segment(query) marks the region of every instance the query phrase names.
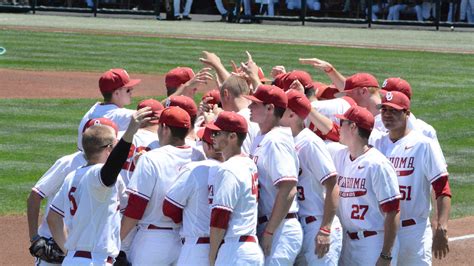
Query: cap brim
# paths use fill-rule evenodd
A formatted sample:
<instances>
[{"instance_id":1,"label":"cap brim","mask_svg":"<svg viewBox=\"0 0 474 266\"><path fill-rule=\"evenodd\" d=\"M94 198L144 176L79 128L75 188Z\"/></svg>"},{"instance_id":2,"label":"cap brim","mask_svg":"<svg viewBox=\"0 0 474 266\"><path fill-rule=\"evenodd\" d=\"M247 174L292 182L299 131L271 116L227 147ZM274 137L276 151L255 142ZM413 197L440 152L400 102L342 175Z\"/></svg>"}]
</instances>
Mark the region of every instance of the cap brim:
<instances>
[{"instance_id":1,"label":"cap brim","mask_svg":"<svg viewBox=\"0 0 474 266\"><path fill-rule=\"evenodd\" d=\"M346 120L350 120L348 118L343 115L339 114L336 114L335 117L339 119Z\"/></svg>"},{"instance_id":2,"label":"cap brim","mask_svg":"<svg viewBox=\"0 0 474 266\"><path fill-rule=\"evenodd\" d=\"M141 82L141 79L131 79L128 83L123 86L123 87L128 88L133 87L137 85Z\"/></svg>"},{"instance_id":3,"label":"cap brim","mask_svg":"<svg viewBox=\"0 0 474 266\"><path fill-rule=\"evenodd\" d=\"M252 95L243 95L243 97L254 102L263 103L263 101L259 99Z\"/></svg>"},{"instance_id":4,"label":"cap brim","mask_svg":"<svg viewBox=\"0 0 474 266\"><path fill-rule=\"evenodd\" d=\"M222 129L218 127L213 123L210 123L206 125L207 128L213 131L222 131Z\"/></svg>"},{"instance_id":5,"label":"cap brim","mask_svg":"<svg viewBox=\"0 0 474 266\"><path fill-rule=\"evenodd\" d=\"M339 98L341 98L345 96L348 96L348 93L352 90L348 90L346 91L338 92L334 94L334 97Z\"/></svg>"},{"instance_id":6,"label":"cap brim","mask_svg":"<svg viewBox=\"0 0 474 266\"><path fill-rule=\"evenodd\" d=\"M387 102L386 103L378 104L377 107L378 108L380 109L381 108L384 106L388 106L393 108L399 111L404 110L406 109L396 104Z\"/></svg>"},{"instance_id":7,"label":"cap brim","mask_svg":"<svg viewBox=\"0 0 474 266\"><path fill-rule=\"evenodd\" d=\"M204 135L205 127L203 127L199 129L196 133L197 137L202 140Z\"/></svg>"}]
</instances>

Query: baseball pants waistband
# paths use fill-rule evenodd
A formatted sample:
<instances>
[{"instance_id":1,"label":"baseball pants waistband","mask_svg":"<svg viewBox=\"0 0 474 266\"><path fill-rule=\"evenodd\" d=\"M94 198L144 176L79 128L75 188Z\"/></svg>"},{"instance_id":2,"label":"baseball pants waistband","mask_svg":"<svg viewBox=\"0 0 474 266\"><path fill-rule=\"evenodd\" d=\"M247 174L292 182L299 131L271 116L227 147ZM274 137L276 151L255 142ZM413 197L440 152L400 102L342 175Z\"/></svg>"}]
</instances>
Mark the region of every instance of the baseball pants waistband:
<instances>
[{"instance_id":1,"label":"baseball pants waistband","mask_svg":"<svg viewBox=\"0 0 474 266\"><path fill-rule=\"evenodd\" d=\"M262 216L258 218L258 223L260 224L264 224L262 223L268 222L268 217L266 216ZM299 217L297 215L297 213L288 213L285 218L286 219L290 219Z\"/></svg>"},{"instance_id":2,"label":"baseball pants waistband","mask_svg":"<svg viewBox=\"0 0 474 266\"><path fill-rule=\"evenodd\" d=\"M402 223L401 221L402 227L406 227L411 226L416 224L416 221L413 219L405 219L407 220L403 220Z\"/></svg>"},{"instance_id":3,"label":"baseball pants waistband","mask_svg":"<svg viewBox=\"0 0 474 266\"><path fill-rule=\"evenodd\" d=\"M307 225L312 223L318 220L317 217L313 216L307 216L305 217L300 217L299 220L302 225Z\"/></svg>"},{"instance_id":4,"label":"baseball pants waistband","mask_svg":"<svg viewBox=\"0 0 474 266\"><path fill-rule=\"evenodd\" d=\"M350 239L355 240L361 240L361 239L376 235L377 235L377 232L375 231L360 231L358 232L347 232L348 235Z\"/></svg>"},{"instance_id":5,"label":"baseball pants waistband","mask_svg":"<svg viewBox=\"0 0 474 266\"><path fill-rule=\"evenodd\" d=\"M78 257L92 259L92 255L91 252L87 251L77 251L74 253L74 257ZM113 264L114 261L112 257L108 256L106 260L107 263L112 264Z\"/></svg>"},{"instance_id":6,"label":"baseball pants waistband","mask_svg":"<svg viewBox=\"0 0 474 266\"><path fill-rule=\"evenodd\" d=\"M210 238L208 237L200 237L195 240L195 244L209 244L210 242ZM186 240L186 238L182 238L182 244L185 244ZM193 239L192 237L191 239Z\"/></svg>"},{"instance_id":7,"label":"baseball pants waistband","mask_svg":"<svg viewBox=\"0 0 474 266\"><path fill-rule=\"evenodd\" d=\"M255 236L247 235L243 235L239 237L238 238L238 242L252 242L257 243L257 238ZM225 238L222 242L223 243L225 243L226 242ZM227 242L231 242L232 241L228 241L231 239L228 239Z\"/></svg>"},{"instance_id":8,"label":"baseball pants waistband","mask_svg":"<svg viewBox=\"0 0 474 266\"><path fill-rule=\"evenodd\" d=\"M147 228L147 229L160 230L174 230L173 228L169 227L162 227L156 226L152 224L150 224Z\"/></svg>"}]
</instances>

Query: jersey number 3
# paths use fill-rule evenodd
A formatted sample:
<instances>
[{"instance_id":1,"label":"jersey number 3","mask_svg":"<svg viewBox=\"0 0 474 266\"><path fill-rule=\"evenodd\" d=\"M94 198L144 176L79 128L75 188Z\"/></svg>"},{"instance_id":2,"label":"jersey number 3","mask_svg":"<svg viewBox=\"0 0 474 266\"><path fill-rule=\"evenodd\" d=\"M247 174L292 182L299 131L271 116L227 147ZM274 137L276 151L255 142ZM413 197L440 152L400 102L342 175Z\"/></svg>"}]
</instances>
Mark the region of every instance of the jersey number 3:
<instances>
[{"instance_id":1,"label":"jersey number 3","mask_svg":"<svg viewBox=\"0 0 474 266\"><path fill-rule=\"evenodd\" d=\"M77 208L77 204L74 197L74 192L76 191L76 187L71 187L71 188L68 194L69 201L71 202L71 206L70 211L71 216L74 216L76 212Z\"/></svg>"},{"instance_id":2,"label":"jersey number 3","mask_svg":"<svg viewBox=\"0 0 474 266\"><path fill-rule=\"evenodd\" d=\"M352 207L351 219L364 220L365 218L365 214L367 213L369 206L367 205L357 205L353 204Z\"/></svg>"}]
</instances>

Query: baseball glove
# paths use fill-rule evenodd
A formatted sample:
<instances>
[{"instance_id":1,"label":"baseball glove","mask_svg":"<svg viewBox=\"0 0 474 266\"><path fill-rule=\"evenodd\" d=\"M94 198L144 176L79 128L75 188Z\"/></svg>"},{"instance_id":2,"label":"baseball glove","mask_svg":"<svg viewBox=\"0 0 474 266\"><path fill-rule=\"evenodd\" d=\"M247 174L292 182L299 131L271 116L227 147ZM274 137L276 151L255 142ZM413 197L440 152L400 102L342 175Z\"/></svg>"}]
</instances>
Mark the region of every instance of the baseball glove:
<instances>
[{"instance_id":1,"label":"baseball glove","mask_svg":"<svg viewBox=\"0 0 474 266\"><path fill-rule=\"evenodd\" d=\"M124 251L120 251L119 255L115 258L114 266L130 266L132 265L128 260L125 252Z\"/></svg>"},{"instance_id":2,"label":"baseball glove","mask_svg":"<svg viewBox=\"0 0 474 266\"><path fill-rule=\"evenodd\" d=\"M63 253L59 247L52 238L48 239L41 237L33 242L29 249L31 254L35 257L37 257L42 260L51 263L59 264L63 262L64 257Z\"/></svg>"}]
</instances>

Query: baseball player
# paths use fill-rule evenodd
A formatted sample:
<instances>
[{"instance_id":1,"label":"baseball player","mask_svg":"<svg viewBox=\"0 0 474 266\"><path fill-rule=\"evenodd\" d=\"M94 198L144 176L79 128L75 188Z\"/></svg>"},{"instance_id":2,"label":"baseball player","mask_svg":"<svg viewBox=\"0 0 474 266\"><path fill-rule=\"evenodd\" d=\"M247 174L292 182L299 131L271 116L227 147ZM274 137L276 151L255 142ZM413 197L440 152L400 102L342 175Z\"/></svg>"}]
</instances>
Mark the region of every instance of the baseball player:
<instances>
[{"instance_id":1,"label":"baseball player","mask_svg":"<svg viewBox=\"0 0 474 266\"><path fill-rule=\"evenodd\" d=\"M142 125L135 135L132 144L127 160L122 167L121 175L124 180L127 186L134 170L136 165L137 156L139 156L143 153L159 147L158 137L157 133L158 125L158 120L152 120ZM163 105L159 101L152 99L147 99L141 101L137 106L137 110L139 110L146 107L150 107L152 111L154 116L159 117L160 112L164 109Z\"/></svg>"},{"instance_id":2,"label":"baseball player","mask_svg":"<svg viewBox=\"0 0 474 266\"><path fill-rule=\"evenodd\" d=\"M210 244L209 259L210 265L263 265L264 259L263 253L259 246L256 234L258 211L257 203L258 197L258 176L256 164L241 152L241 147L247 135L248 127L246 119L237 113L224 111L220 113L215 122L206 126L206 129L213 130L214 149L222 152L225 162L221 164L216 176L217 181L215 185L210 224Z\"/></svg>"},{"instance_id":3,"label":"baseball player","mask_svg":"<svg viewBox=\"0 0 474 266\"><path fill-rule=\"evenodd\" d=\"M211 168L216 167L224 160L221 152L217 152L213 147L210 129L206 128L199 131L198 134L203 141L203 149L208 159L200 162L191 162L183 167L176 181L168 191L163 204L163 211L164 215L169 217L177 224L183 223L181 234L183 244L177 264L180 265L209 265L209 245L210 241L209 236L210 210L208 200L208 178Z\"/></svg>"},{"instance_id":4,"label":"baseball player","mask_svg":"<svg viewBox=\"0 0 474 266\"><path fill-rule=\"evenodd\" d=\"M339 199L335 166L324 142L304 126L304 120L311 111L311 104L304 94L290 89L287 93L288 101L288 106L281 120L279 125L290 127L293 135L300 164L298 183L298 197L299 208L298 215L304 234L302 250L296 261L298 265L337 265L341 251L342 233L338 219L333 223Z\"/></svg>"},{"instance_id":5,"label":"baseball player","mask_svg":"<svg viewBox=\"0 0 474 266\"><path fill-rule=\"evenodd\" d=\"M191 126L190 115L180 107L172 106L164 109L160 115L158 133L160 148L151 150L140 157L127 189L130 194L127 207L122 220L121 236L123 240L133 228L138 224L139 229L131 245L130 260L133 265L170 264L176 263L181 249L181 240L178 233L179 227L173 220L163 214L163 201L168 190L175 182L181 167L190 162L194 149L185 144L185 138Z\"/></svg>"},{"instance_id":6,"label":"baseball player","mask_svg":"<svg viewBox=\"0 0 474 266\"><path fill-rule=\"evenodd\" d=\"M302 246L303 236L301 225L297 219L298 206L296 200L299 164L291 131L287 128L278 127L281 118L287 107L288 101L287 97L283 90L273 85L260 85L253 96L243 96L253 102L249 107L251 111L250 120L259 124L260 134L255 139L250 153L258 168L260 188L259 211L259 223L258 230L261 237L261 243L265 256L265 265L293 264Z\"/></svg>"},{"instance_id":7,"label":"baseball player","mask_svg":"<svg viewBox=\"0 0 474 266\"><path fill-rule=\"evenodd\" d=\"M448 246L447 227L451 203L451 196L446 165L441 150L434 144L432 140L415 130L411 130L408 126L408 121L410 113L410 100L401 92L393 91L386 93L380 106L382 115L382 120L389 133L375 141L375 147L381 151L392 163L397 171L398 180L402 194L401 205L401 228L398 234L398 238L400 242L400 251L398 259L399 265L432 265L432 248L436 258L444 258L449 250ZM437 216L433 218L438 225L434 230L434 236L430 223L429 217L431 206L430 200L431 186L436 194Z\"/></svg>"},{"instance_id":8,"label":"baseball player","mask_svg":"<svg viewBox=\"0 0 474 266\"><path fill-rule=\"evenodd\" d=\"M120 228L120 205L125 196L125 185L119 174L121 167L125 161L130 148L133 136L141 124L153 118L147 116L152 113L147 107L133 114L129 126L121 139L118 143L113 129L109 126L95 125L86 130L82 139L87 165L69 174L60 190L52 202L47 219L53 238L67 255L64 260L63 265L111 265L119 252L120 246L119 232ZM67 233L63 228L66 224Z\"/></svg>"},{"instance_id":9,"label":"baseball player","mask_svg":"<svg viewBox=\"0 0 474 266\"><path fill-rule=\"evenodd\" d=\"M337 115L341 119L340 142L348 147L338 151L332 155L338 174L339 196L339 203L338 214L345 232L340 262L343 265L390 265L391 261L396 266L397 251L395 241L400 222L399 206L401 197L398 186L395 170L389 160L377 150L368 146L368 139L374 124L374 117L367 109L360 107L352 107L343 115Z\"/></svg>"},{"instance_id":10,"label":"baseball player","mask_svg":"<svg viewBox=\"0 0 474 266\"><path fill-rule=\"evenodd\" d=\"M27 201L27 208L28 222L31 246L30 249L36 260L35 265L50 265L51 263L39 258L36 251L44 252L42 249L48 241L52 241L51 233L47 224L46 219L52 200L61 187L66 177L69 173L86 164L86 160L82 151L78 151L72 154L64 156L57 160L53 165L38 181L33 188ZM84 127L84 131L91 126L97 124L101 124L111 126L117 134L118 129L114 122L105 118L91 119ZM45 214L40 226L38 228L38 220L41 201L45 198L47 198L47 203L45 207Z\"/></svg>"},{"instance_id":11,"label":"baseball player","mask_svg":"<svg viewBox=\"0 0 474 266\"><path fill-rule=\"evenodd\" d=\"M210 68L205 68L201 69L198 73L194 74L193 69L186 67L178 67L171 70L165 75L165 85L167 89L167 96L177 96L182 95L194 98L198 86L202 84L206 84L209 80L213 80L213 76L209 72Z\"/></svg>"},{"instance_id":12,"label":"baseball player","mask_svg":"<svg viewBox=\"0 0 474 266\"><path fill-rule=\"evenodd\" d=\"M111 69L103 74L99 80L99 87L104 99L104 102L98 102L92 106L90 110L83 116L78 128L78 149L82 150L82 131L86 122L91 119L103 117L110 119L116 123L120 132L124 132L129 124L131 116L135 111L123 107L129 105L131 101L132 92L135 86L139 84L142 80L138 79L130 79L128 73L123 69Z\"/></svg>"}]
</instances>

